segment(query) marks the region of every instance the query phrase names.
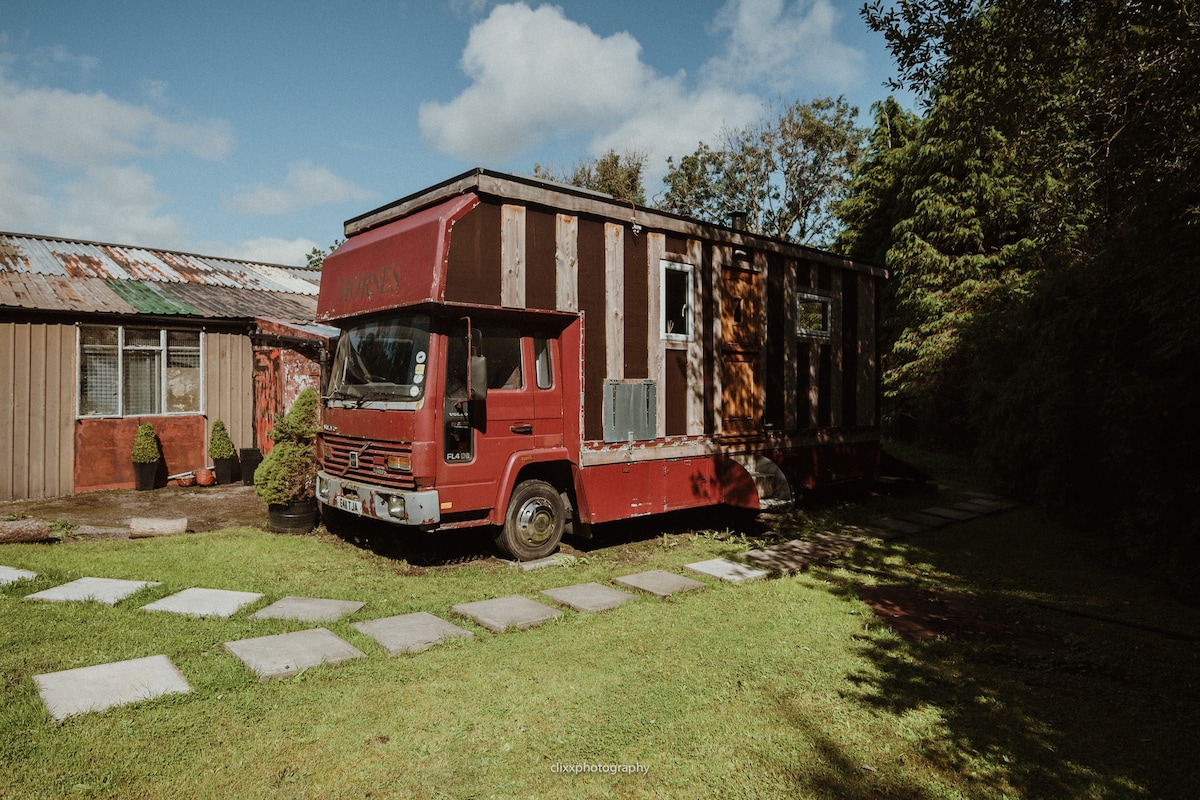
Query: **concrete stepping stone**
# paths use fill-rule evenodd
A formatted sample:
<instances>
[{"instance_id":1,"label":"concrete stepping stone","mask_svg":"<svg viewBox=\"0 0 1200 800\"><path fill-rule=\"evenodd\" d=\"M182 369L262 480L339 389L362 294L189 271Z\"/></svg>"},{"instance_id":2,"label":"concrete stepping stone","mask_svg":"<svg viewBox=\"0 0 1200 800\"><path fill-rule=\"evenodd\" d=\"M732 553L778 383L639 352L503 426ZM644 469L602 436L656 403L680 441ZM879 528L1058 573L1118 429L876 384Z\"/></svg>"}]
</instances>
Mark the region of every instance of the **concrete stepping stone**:
<instances>
[{"instance_id":1,"label":"concrete stepping stone","mask_svg":"<svg viewBox=\"0 0 1200 800\"><path fill-rule=\"evenodd\" d=\"M26 596L26 600L38 600L56 602L93 601L112 606L147 587L161 585L157 582L139 581L85 577L68 583Z\"/></svg>"},{"instance_id":2,"label":"concrete stepping stone","mask_svg":"<svg viewBox=\"0 0 1200 800\"><path fill-rule=\"evenodd\" d=\"M667 597L676 593L706 588L705 583L673 573L660 570L652 570L626 576L615 578L616 583L662 597Z\"/></svg>"},{"instance_id":3,"label":"concrete stepping stone","mask_svg":"<svg viewBox=\"0 0 1200 800\"><path fill-rule=\"evenodd\" d=\"M944 517L917 511L910 512L900 512L895 514L893 518L903 521L909 522L927 528L937 528L952 522L949 518Z\"/></svg>"},{"instance_id":4,"label":"concrete stepping stone","mask_svg":"<svg viewBox=\"0 0 1200 800\"><path fill-rule=\"evenodd\" d=\"M718 558L684 565L684 569L700 574L721 579L730 582L740 583L764 578L771 574L769 570L755 568L723 558Z\"/></svg>"},{"instance_id":5,"label":"concrete stepping stone","mask_svg":"<svg viewBox=\"0 0 1200 800\"><path fill-rule=\"evenodd\" d=\"M31 580L37 577L37 573L31 571L0 565L0 586L23 580Z\"/></svg>"},{"instance_id":6,"label":"concrete stepping stone","mask_svg":"<svg viewBox=\"0 0 1200 800\"><path fill-rule=\"evenodd\" d=\"M228 618L243 607L260 599L264 595L257 593L199 588L191 588L166 597L142 607L142 611L161 611L191 616Z\"/></svg>"},{"instance_id":7,"label":"concrete stepping stone","mask_svg":"<svg viewBox=\"0 0 1200 800\"><path fill-rule=\"evenodd\" d=\"M940 516L955 521L963 521L973 519L979 516L979 513L967 511L960 509L955 509L940 507L932 507L923 510L924 513Z\"/></svg>"},{"instance_id":8,"label":"concrete stepping stone","mask_svg":"<svg viewBox=\"0 0 1200 800\"><path fill-rule=\"evenodd\" d=\"M927 526L919 525L915 523L891 517L881 517L872 521L874 525L891 531L897 535L921 533L927 530Z\"/></svg>"},{"instance_id":9,"label":"concrete stepping stone","mask_svg":"<svg viewBox=\"0 0 1200 800\"><path fill-rule=\"evenodd\" d=\"M129 536L132 539L181 534L187 532L188 522L188 517L170 518L147 518L135 517L130 519Z\"/></svg>"},{"instance_id":10,"label":"concrete stepping stone","mask_svg":"<svg viewBox=\"0 0 1200 800\"><path fill-rule=\"evenodd\" d=\"M529 571L546 567L563 565L571 563L574 559L568 554L558 553L544 558L528 561L504 560L512 567L521 569L523 571Z\"/></svg>"},{"instance_id":11,"label":"concrete stepping stone","mask_svg":"<svg viewBox=\"0 0 1200 800\"><path fill-rule=\"evenodd\" d=\"M829 532L817 532L803 539L796 539L781 544L746 552L742 557L751 564L782 574L793 574L802 570L812 563L835 557L862 544L863 540L856 537Z\"/></svg>"},{"instance_id":12,"label":"concrete stepping stone","mask_svg":"<svg viewBox=\"0 0 1200 800\"><path fill-rule=\"evenodd\" d=\"M112 707L156 698L165 695L190 693L192 688L179 670L166 655L149 657L38 675L34 679L43 702L51 716L56 720L87 712L102 711Z\"/></svg>"},{"instance_id":13,"label":"concrete stepping stone","mask_svg":"<svg viewBox=\"0 0 1200 800\"><path fill-rule=\"evenodd\" d=\"M243 663L263 681L289 676L309 668L327 664L334 664L353 659L366 658L366 654L323 627L308 630L254 638L225 643L225 648Z\"/></svg>"},{"instance_id":14,"label":"concrete stepping stone","mask_svg":"<svg viewBox=\"0 0 1200 800\"><path fill-rule=\"evenodd\" d=\"M545 590L541 593L557 602L579 612L596 612L610 610L626 603L637 600L635 595L594 582L579 584Z\"/></svg>"},{"instance_id":15,"label":"concrete stepping stone","mask_svg":"<svg viewBox=\"0 0 1200 800\"><path fill-rule=\"evenodd\" d=\"M511 627L521 629L533 627L555 618L562 616L563 612L519 595L462 604L453 606L453 611L474 620L483 627L494 632L500 633Z\"/></svg>"},{"instance_id":16,"label":"concrete stepping stone","mask_svg":"<svg viewBox=\"0 0 1200 800\"><path fill-rule=\"evenodd\" d=\"M879 527L862 525L845 525L839 530L842 534L859 538L868 537L886 541L893 539L900 535L898 532Z\"/></svg>"},{"instance_id":17,"label":"concrete stepping stone","mask_svg":"<svg viewBox=\"0 0 1200 800\"><path fill-rule=\"evenodd\" d=\"M427 612L415 612L402 615L355 623L353 627L373 639L386 649L391 657L403 653L417 653L448 639L462 637L473 638L473 633Z\"/></svg>"},{"instance_id":18,"label":"concrete stepping stone","mask_svg":"<svg viewBox=\"0 0 1200 800\"><path fill-rule=\"evenodd\" d=\"M983 498L978 498L955 504L951 508L977 513L988 514L1010 510L1015 506L1011 503L1002 501Z\"/></svg>"},{"instance_id":19,"label":"concrete stepping stone","mask_svg":"<svg viewBox=\"0 0 1200 800\"><path fill-rule=\"evenodd\" d=\"M250 619L285 619L309 622L334 622L344 616L360 610L365 604L364 602L287 596L250 615Z\"/></svg>"}]
</instances>

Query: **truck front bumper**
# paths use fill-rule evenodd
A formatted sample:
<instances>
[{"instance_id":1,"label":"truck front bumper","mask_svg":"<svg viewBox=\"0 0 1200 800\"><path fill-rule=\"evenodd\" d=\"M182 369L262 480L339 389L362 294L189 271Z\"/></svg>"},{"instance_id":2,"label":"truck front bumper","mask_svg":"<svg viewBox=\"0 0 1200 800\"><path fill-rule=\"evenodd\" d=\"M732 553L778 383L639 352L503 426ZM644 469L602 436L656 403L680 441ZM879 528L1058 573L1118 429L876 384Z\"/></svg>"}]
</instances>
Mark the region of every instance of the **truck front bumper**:
<instances>
[{"instance_id":1,"label":"truck front bumper","mask_svg":"<svg viewBox=\"0 0 1200 800\"><path fill-rule=\"evenodd\" d=\"M394 524L427 528L437 526L440 521L440 505L437 490L417 491L407 491L336 478L320 470L317 476L317 498L321 503L348 513L377 519Z\"/></svg>"}]
</instances>

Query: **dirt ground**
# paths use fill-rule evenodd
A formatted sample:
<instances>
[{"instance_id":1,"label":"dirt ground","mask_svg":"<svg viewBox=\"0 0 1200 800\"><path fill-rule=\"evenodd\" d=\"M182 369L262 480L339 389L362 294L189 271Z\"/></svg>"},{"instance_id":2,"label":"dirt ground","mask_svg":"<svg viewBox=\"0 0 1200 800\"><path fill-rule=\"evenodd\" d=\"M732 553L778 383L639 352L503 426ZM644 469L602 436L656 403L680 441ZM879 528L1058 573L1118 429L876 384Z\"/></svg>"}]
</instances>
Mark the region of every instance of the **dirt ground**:
<instances>
[{"instance_id":1,"label":"dirt ground","mask_svg":"<svg viewBox=\"0 0 1200 800\"><path fill-rule=\"evenodd\" d=\"M75 536L81 538L113 538L121 528L127 531L131 518L171 518L188 517L188 531L205 531L241 525L265 527L267 519L266 505L254 492L253 487L234 484L208 487L184 487L170 486L149 491L120 490L92 492L47 499L0 502L0 518L30 517L51 524L61 521L73 523Z\"/></svg>"}]
</instances>

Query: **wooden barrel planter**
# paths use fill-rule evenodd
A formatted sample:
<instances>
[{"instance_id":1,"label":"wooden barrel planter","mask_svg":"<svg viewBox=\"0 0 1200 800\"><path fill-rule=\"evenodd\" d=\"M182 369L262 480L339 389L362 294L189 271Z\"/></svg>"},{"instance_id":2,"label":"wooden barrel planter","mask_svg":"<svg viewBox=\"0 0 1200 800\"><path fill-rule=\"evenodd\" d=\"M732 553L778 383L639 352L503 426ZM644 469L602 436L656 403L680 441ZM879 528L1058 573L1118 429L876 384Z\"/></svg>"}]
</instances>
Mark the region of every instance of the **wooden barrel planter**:
<instances>
[{"instance_id":1,"label":"wooden barrel planter","mask_svg":"<svg viewBox=\"0 0 1200 800\"><path fill-rule=\"evenodd\" d=\"M317 503L314 497L306 500L300 500L285 504L268 504L268 527L272 532L287 534L307 534L316 526L317 512Z\"/></svg>"}]
</instances>

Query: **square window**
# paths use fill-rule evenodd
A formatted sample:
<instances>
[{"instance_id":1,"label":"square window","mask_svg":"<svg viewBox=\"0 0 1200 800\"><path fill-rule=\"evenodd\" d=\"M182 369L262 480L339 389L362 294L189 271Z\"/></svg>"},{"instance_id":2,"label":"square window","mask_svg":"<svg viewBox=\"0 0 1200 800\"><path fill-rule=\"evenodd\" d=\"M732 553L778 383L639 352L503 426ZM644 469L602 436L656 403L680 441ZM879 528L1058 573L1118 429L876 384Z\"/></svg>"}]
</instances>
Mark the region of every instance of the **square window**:
<instances>
[{"instance_id":1,"label":"square window","mask_svg":"<svg viewBox=\"0 0 1200 800\"><path fill-rule=\"evenodd\" d=\"M829 298L818 295L801 293L797 300L796 332L799 337L829 338L830 332L830 316L831 302Z\"/></svg>"}]
</instances>

